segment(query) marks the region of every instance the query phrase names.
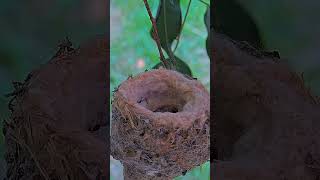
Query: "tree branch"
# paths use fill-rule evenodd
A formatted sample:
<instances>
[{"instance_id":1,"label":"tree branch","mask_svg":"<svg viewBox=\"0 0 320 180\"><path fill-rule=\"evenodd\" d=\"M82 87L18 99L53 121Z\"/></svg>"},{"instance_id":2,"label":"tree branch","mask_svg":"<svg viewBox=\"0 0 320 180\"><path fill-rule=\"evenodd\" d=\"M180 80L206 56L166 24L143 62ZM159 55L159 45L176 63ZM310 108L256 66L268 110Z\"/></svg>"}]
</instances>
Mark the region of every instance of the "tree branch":
<instances>
[{"instance_id":1,"label":"tree branch","mask_svg":"<svg viewBox=\"0 0 320 180\"><path fill-rule=\"evenodd\" d=\"M168 64L164 57L161 47L160 40L158 33L158 32L155 20L152 15L149 5L147 0L144 0L144 3L147 10L149 16L152 23L152 24L154 31L153 30L155 39L157 45L160 57L160 61L161 60L163 64L166 68L170 66Z\"/></svg>"}]
</instances>

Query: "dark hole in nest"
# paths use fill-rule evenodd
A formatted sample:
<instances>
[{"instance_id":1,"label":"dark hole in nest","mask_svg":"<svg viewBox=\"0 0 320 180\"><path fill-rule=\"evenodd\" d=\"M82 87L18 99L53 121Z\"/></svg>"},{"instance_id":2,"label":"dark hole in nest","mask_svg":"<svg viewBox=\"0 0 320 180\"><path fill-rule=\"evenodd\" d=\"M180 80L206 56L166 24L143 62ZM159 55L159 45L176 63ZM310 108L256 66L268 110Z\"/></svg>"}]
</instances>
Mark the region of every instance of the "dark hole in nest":
<instances>
[{"instance_id":1,"label":"dark hole in nest","mask_svg":"<svg viewBox=\"0 0 320 180\"><path fill-rule=\"evenodd\" d=\"M162 106L156 109L154 112L168 112L175 113L179 112L179 109L177 107L170 105L166 105L168 106Z\"/></svg>"},{"instance_id":2,"label":"dark hole in nest","mask_svg":"<svg viewBox=\"0 0 320 180\"><path fill-rule=\"evenodd\" d=\"M166 90L152 91L148 91L144 92L142 97L138 99L137 103L154 112L166 112L175 113L182 112L184 106L187 102L187 101L186 97L182 95L175 89L164 89Z\"/></svg>"},{"instance_id":3,"label":"dark hole in nest","mask_svg":"<svg viewBox=\"0 0 320 180\"><path fill-rule=\"evenodd\" d=\"M138 135L143 136L144 136L145 132L144 131Z\"/></svg>"}]
</instances>

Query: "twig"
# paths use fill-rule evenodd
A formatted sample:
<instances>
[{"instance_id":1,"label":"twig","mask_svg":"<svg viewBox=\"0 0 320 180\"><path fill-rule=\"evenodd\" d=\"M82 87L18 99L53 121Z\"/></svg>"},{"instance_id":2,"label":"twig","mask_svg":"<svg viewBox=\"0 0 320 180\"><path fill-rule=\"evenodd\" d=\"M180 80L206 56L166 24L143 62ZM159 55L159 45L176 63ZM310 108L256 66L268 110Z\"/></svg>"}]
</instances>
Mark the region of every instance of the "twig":
<instances>
[{"instance_id":1,"label":"twig","mask_svg":"<svg viewBox=\"0 0 320 180\"><path fill-rule=\"evenodd\" d=\"M206 2L202 0L199 0L199 1L209 7L210 6L209 3Z\"/></svg>"},{"instance_id":2,"label":"twig","mask_svg":"<svg viewBox=\"0 0 320 180\"><path fill-rule=\"evenodd\" d=\"M160 59L165 67L168 68L169 66L165 59L161 48L160 41L157 28L156 25L155 19L153 17L147 0L144 0L144 3L147 10L149 16L152 23L152 24L154 31L153 30L154 34L155 40L156 41L160 56Z\"/></svg>"},{"instance_id":3,"label":"twig","mask_svg":"<svg viewBox=\"0 0 320 180\"><path fill-rule=\"evenodd\" d=\"M179 44L180 40L181 33L183 29L184 25L186 21L187 15L188 15L191 3L192 0L189 0L188 6L186 11L182 25L179 33L177 37L178 37L177 40L177 42L173 51L173 54L175 52Z\"/></svg>"}]
</instances>

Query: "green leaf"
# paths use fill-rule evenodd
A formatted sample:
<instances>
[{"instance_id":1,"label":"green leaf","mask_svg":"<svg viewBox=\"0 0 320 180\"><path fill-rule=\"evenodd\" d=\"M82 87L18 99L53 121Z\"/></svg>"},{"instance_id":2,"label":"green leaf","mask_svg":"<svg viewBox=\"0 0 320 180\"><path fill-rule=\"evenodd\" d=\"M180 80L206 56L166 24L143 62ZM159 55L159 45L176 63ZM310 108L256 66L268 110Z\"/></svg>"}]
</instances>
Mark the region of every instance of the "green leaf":
<instances>
[{"instance_id":1,"label":"green leaf","mask_svg":"<svg viewBox=\"0 0 320 180\"><path fill-rule=\"evenodd\" d=\"M171 46L173 42L177 37L178 36L181 29L182 23L182 17L181 13L180 0L160 0L158 8L156 18L155 16L156 22L156 24L160 41L161 46L166 52L170 58L170 59L174 59L174 56L172 52ZM151 36L155 41L155 38L153 34L154 28L153 30L153 26L150 31Z\"/></svg>"},{"instance_id":2,"label":"green leaf","mask_svg":"<svg viewBox=\"0 0 320 180\"><path fill-rule=\"evenodd\" d=\"M176 59L175 70L183 74L185 74L191 77L192 77L192 72L190 68L187 63L186 63L178 57L176 56L175 57L174 55L175 61ZM158 69L159 67L163 67L163 66L162 62L161 62L157 64L151 69Z\"/></svg>"}]
</instances>

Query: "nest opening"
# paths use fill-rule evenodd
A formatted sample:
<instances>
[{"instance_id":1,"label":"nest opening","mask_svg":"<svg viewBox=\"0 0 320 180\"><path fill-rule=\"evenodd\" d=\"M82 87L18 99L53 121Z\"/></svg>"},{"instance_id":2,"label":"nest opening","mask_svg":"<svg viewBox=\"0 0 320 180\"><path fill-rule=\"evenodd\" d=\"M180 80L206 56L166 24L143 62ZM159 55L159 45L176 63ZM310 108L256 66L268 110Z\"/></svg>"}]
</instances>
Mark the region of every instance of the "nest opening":
<instances>
[{"instance_id":1,"label":"nest opening","mask_svg":"<svg viewBox=\"0 0 320 180\"><path fill-rule=\"evenodd\" d=\"M139 98L143 100L138 101L139 104L143 106L147 109L153 112L160 112L165 113L163 112L175 113L182 112L184 107L187 102L187 100L179 94L177 89L171 88L166 88L168 89L164 89L156 91L148 91L144 93L144 97Z\"/></svg>"},{"instance_id":2,"label":"nest opening","mask_svg":"<svg viewBox=\"0 0 320 180\"><path fill-rule=\"evenodd\" d=\"M131 179L171 179L179 175L185 170L190 169L206 161L209 157L209 110L209 94L199 81L191 80L186 78L181 74L170 70L161 69L145 72L140 74L123 82L114 94L114 99L112 111L112 127L110 144L111 150L111 154L114 158L119 160L124 164L125 176Z\"/></svg>"},{"instance_id":3,"label":"nest opening","mask_svg":"<svg viewBox=\"0 0 320 180\"><path fill-rule=\"evenodd\" d=\"M174 106L170 105L166 105L168 106L162 106L155 110L154 112L168 112L175 113L179 112L178 108Z\"/></svg>"}]
</instances>

